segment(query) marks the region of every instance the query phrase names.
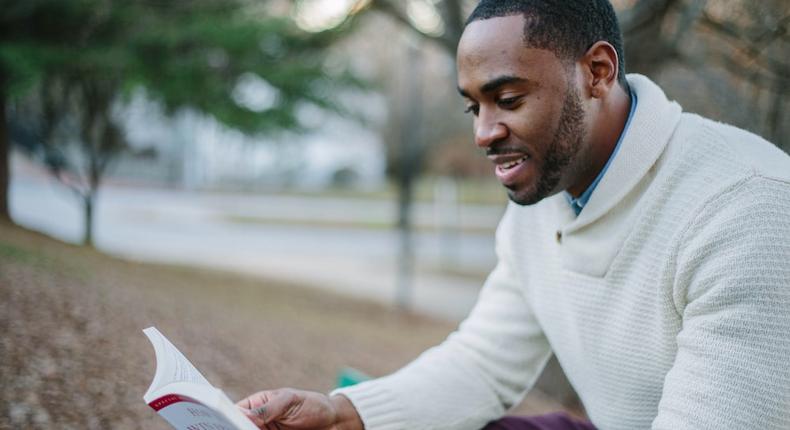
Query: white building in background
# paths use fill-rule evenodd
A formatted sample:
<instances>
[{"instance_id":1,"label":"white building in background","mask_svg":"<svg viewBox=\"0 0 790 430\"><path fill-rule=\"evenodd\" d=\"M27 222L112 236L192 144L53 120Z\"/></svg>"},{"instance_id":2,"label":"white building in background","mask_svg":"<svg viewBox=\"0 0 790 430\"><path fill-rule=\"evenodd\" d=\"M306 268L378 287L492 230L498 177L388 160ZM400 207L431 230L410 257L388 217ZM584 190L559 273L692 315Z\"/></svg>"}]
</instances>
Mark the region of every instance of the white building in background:
<instances>
[{"instance_id":1,"label":"white building in background","mask_svg":"<svg viewBox=\"0 0 790 430\"><path fill-rule=\"evenodd\" d=\"M128 140L137 155L123 157L111 174L118 177L194 189L275 187L320 188L335 186L362 188L376 188L385 182L385 151L382 139L370 124L379 123L386 113L383 97L373 94L347 94L343 97L359 106L365 106L364 123L313 107L307 106L298 112L299 119L310 131L303 134L283 132L268 136L250 136L224 126L213 118L192 110L184 110L171 117L166 116L158 104L149 100L142 94L136 94L127 106L119 109L119 113L124 119ZM254 104L256 97L239 97L239 104ZM247 93L268 90L246 86Z\"/></svg>"}]
</instances>

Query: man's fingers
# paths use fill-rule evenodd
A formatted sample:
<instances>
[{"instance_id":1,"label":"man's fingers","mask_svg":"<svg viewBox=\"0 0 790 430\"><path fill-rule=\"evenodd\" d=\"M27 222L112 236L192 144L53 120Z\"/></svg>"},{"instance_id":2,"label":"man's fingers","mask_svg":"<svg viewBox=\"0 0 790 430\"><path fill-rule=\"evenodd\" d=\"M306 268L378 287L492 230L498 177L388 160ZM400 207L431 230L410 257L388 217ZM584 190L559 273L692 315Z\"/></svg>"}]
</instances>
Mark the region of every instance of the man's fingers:
<instances>
[{"instance_id":1,"label":"man's fingers","mask_svg":"<svg viewBox=\"0 0 790 430\"><path fill-rule=\"evenodd\" d=\"M272 391L264 391L256 393L238 402L236 405L244 410L245 415L252 419L255 424L259 426L271 423L284 417L293 406L298 403L299 397L291 390L276 390Z\"/></svg>"},{"instance_id":2,"label":"man's fingers","mask_svg":"<svg viewBox=\"0 0 790 430\"><path fill-rule=\"evenodd\" d=\"M263 418L257 415L250 410L244 407L236 405L242 413L255 424L258 428L262 429L266 429L265 423Z\"/></svg>"},{"instance_id":3,"label":"man's fingers","mask_svg":"<svg viewBox=\"0 0 790 430\"><path fill-rule=\"evenodd\" d=\"M261 391L251 395L244 399L236 403L237 406L250 410L261 406L268 402L268 400L271 394L271 391Z\"/></svg>"},{"instance_id":4,"label":"man's fingers","mask_svg":"<svg viewBox=\"0 0 790 430\"><path fill-rule=\"evenodd\" d=\"M250 401L249 397L248 397L237 402L236 405L237 406L240 408L247 410L250 409Z\"/></svg>"},{"instance_id":5,"label":"man's fingers","mask_svg":"<svg viewBox=\"0 0 790 430\"><path fill-rule=\"evenodd\" d=\"M265 415L264 411L269 398L271 394L269 391L262 391L247 397L236 403L236 406L258 427L262 429L266 429L265 423L264 419Z\"/></svg>"},{"instance_id":6,"label":"man's fingers","mask_svg":"<svg viewBox=\"0 0 790 430\"><path fill-rule=\"evenodd\" d=\"M256 414L259 417L267 424L280 420L286 417L289 411L299 402L299 398L295 393L290 390L278 390L269 394L266 402L252 409Z\"/></svg>"}]
</instances>

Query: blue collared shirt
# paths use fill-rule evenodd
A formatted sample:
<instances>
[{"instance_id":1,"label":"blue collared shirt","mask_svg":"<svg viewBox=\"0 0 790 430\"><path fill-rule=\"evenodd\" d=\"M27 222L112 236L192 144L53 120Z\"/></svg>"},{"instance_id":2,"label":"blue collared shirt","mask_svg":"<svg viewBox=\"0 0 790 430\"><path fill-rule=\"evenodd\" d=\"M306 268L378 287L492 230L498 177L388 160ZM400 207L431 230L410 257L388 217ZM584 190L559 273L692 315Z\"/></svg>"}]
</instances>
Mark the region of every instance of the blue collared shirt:
<instances>
[{"instance_id":1,"label":"blue collared shirt","mask_svg":"<svg viewBox=\"0 0 790 430\"><path fill-rule=\"evenodd\" d=\"M578 198L574 198L571 194L566 191L565 195L569 203L576 214L578 216L584 207L588 202L593 192L609 167L618 151L628 128L635 111L637 103L637 98L635 93L631 90L631 102L630 111L626 122L624 128L619 137L615 147L607 162L595 179L591 184Z\"/></svg>"}]
</instances>

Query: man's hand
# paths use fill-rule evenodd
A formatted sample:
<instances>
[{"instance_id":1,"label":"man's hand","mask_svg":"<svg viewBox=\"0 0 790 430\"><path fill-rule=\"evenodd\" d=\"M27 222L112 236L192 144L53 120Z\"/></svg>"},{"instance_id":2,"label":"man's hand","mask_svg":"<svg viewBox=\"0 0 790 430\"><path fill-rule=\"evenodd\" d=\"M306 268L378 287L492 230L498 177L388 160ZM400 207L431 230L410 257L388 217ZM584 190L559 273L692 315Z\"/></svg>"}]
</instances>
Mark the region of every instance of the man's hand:
<instances>
[{"instance_id":1,"label":"man's hand","mask_svg":"<svg viewBox=\"0 0 790 430\"><path fill-rule=\"evenodd\" d=\"M340 394L330 397L320 393L290 389L279 389L270 391L263 391L256 393L237 403L242 410L260 429L295 430L309 429L322 430L363 430L363 424L354 407L348 399Z\"/></svg>"}]
</instances>

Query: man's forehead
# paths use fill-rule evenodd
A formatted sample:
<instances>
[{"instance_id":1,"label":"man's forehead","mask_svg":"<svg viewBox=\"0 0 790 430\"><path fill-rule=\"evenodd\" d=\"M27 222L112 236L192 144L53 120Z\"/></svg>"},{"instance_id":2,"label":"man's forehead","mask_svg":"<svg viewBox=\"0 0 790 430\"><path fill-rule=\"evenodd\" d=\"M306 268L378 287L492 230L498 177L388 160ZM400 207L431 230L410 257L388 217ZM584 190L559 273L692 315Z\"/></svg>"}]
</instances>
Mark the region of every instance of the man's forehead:
<instances>
[{"instance_id":1,"label":"man's forehead","mask_svg":"<svg viewBox=\"0 0 790 430\"><path fill-rule=\"evenodd\" d=\"M524 18L520 15L514 15L471 22L466 28L460 42L457 55L458 81L459 88L465 91L475 91L487 82L502 76L517 76L536 83L552 78L548 75L560 73L562 65L554 52L544 49L527 47L523 35Z\"/></svg>"},{"instance_id":2,"label":"man's forehead","mask_svg":"<svg viewBox=\"0 0 790 430\"><path fill-rule=\"evenodd\" d=\"M523 18L520 14L511 16L498 17L482 20L474 21L465 28L458 46L458 62L467 61L474 65L493 58L512 58L525 48L523 33Z\"/></svg>"}]
</instances>

